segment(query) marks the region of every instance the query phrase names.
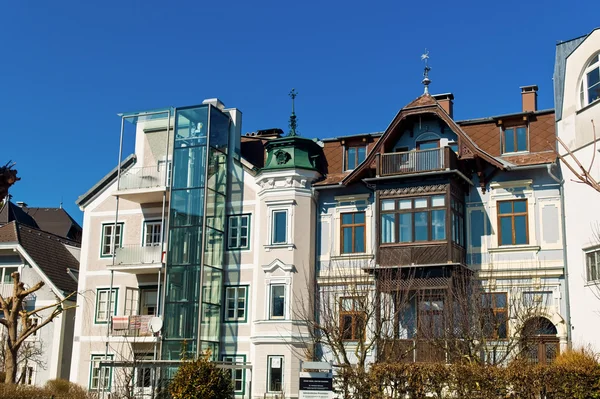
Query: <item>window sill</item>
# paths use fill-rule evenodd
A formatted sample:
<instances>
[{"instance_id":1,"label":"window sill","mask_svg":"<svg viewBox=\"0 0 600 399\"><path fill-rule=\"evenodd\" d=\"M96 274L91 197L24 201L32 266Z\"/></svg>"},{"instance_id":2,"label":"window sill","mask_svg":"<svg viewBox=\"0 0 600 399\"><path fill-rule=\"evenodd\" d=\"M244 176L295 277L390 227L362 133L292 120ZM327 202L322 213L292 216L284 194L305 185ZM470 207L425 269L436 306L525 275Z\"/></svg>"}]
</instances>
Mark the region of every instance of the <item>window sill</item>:
<instances>
[{"instance_id":1,"label":"window sill","mask_svg":"<svg viewBox=\"0 0 600 399\"><path fill-rule=\"evenodd\" d=\"M286 249L290 251L294 249L295 247L295 245L290 243L291 244L270 244L264 245L264 247L266 251L270 251L276 249Z\"/></svg>"},{"instance_id":2,"label":"window sill","mask_svg":"<svg viewBox=\"0 0 600 399\"><path fill-rule=\"evenodd\" d=\"M507 246L502 246L494 248L490 248L489 247L488 252L493 253L512 252L525 251L538 251L542 248L541 247L536 245L505 245Z\"/></svg>"},{"instance_id":3,"label":"window sill","mask_svg":"<svg viewBox=\"0 0 600 399\"><path fill-rule=\"evenodd\" d=\"M576 111L576 114L579 114L594 106L598 104L600 104L600 99L598 99L588 104Z\"/></svg>"},{"instance_id":4,"label":"window sill","mask_svg":"<svg viewBox=\"0 0 600 399\"><path fill-rule=\"evenodd\" d=\"M332 260L342 260L367 259L369 260L374 258L374 254L360 253L349 253L347 254L334 255L330 256L331 261Z\"/></svg>"}]
</instances>

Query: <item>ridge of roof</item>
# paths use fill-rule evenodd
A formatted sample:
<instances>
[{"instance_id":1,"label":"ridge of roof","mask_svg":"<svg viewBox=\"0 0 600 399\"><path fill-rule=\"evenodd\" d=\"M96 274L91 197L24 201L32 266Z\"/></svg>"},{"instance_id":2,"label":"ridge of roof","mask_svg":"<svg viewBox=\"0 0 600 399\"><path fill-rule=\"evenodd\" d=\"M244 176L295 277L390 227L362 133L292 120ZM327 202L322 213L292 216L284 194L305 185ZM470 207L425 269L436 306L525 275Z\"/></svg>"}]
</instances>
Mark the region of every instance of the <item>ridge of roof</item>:
<instances>
[{"instance_id":1,"label":"ridge of roof","mask_svg":"<svg viewBox=\"0 0 600 399\"><path fill-rule=\"evenodd\" d=\"M78 198L75 202L79 207L83 206L92 199L98 194L109 184L117 178L119 166L114 168L86 192L80 196ZM120 167L123 171L127 169L136 163L137 159L136 154L130 154L126 159L122 161Z\"/></svg>"},{"instance_id":2,"label":"ridge of roof","mask_svg":"<svg viewBox=\"0 0 600 399\"><path fill-rule=\"evenodd\" d=\"M513 117L528 115L540 115L552 113L556 110L553 108L548 109L541 110L535 111L530 111L514 113L504 114L486 117L477 118L461 120L455 121L456 124L461 125L475 124L478 123L492 122L499 119Z\"/></svg>"}]
</instances>

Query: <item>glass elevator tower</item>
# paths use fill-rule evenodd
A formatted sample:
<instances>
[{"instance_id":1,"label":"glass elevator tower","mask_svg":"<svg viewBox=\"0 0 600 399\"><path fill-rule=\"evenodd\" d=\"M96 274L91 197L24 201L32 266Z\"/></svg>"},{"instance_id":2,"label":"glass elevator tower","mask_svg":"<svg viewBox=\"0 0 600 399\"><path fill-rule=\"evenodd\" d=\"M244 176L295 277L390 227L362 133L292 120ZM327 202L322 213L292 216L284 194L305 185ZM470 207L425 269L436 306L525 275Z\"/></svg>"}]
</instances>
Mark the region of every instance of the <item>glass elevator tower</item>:
<instances>
[{"instance_id":1,"label":"glass elevator tower","mask_svg":"<svg viewBox=\"0 0 600 399\"><path fill-rule=\"evenodd\" d=\"M222 279L225 239L225 214L226 192L228 185L228 152L231 117L210 103L197 106L177 108L175 112L173 163L169 221L169 233L166 274L162 360L179 360L184 352L189 359L209 348L215 357L219 352Z\"/></svg>"}]
</instances>

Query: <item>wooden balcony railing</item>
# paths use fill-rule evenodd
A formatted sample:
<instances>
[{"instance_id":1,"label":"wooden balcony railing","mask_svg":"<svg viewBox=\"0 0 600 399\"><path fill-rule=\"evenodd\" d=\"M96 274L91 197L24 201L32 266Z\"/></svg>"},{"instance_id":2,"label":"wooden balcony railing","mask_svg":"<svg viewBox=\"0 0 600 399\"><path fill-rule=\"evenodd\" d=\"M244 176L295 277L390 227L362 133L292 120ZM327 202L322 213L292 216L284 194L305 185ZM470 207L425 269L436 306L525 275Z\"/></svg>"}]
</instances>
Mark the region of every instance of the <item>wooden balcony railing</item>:
<instances>
[{"instance_id":1,"label":"wooden balcony railing","mask_svg":"<svg viewBox=\"0 0 600 399\"><path fill-rule=\"evenodd\" d=\"M411 174L427 172L450 169L456 169L457 165L457 157L455 152L449 147L444 147L435 149L408 151L410 152L401 152L381 154L379 158L378 175L385 176Z\"/></svg>"}]
</instances>

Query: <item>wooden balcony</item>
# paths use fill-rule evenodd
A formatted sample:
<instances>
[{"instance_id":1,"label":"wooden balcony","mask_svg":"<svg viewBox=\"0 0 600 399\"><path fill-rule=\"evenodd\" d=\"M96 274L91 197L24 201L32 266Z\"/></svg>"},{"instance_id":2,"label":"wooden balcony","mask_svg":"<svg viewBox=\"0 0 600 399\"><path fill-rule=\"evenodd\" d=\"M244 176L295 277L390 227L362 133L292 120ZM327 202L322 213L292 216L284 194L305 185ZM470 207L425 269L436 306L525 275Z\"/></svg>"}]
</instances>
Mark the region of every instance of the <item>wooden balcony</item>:
<instances>
[{"instance_id":1,"label":"wooden balcony","mask_svg":"<svg viewBox=\"0 0 600 399\"><path fill-rule=\"evenodd\" d=\"M377 263L382 266L406 266L419 267L425 265L431 265L448 264L452 263L461 264L465 264L465 249L451 241L443 242L418 242L403 244L386 244L382 245L378 248Z\"/></svg>"},{"instance_id":2,"label":"wooden balcony","mask_svg":"<svg viewBox=\"0 0 600 399\"><path fill-rule=\"evenodd\" d=\"M456 154L449 146L441 148L403 152L387 153L379 155L379 160L377 164L377 176L409 175L428 172L457 169L458 167L458 159Z\"/></svg>"}]
</instances>

